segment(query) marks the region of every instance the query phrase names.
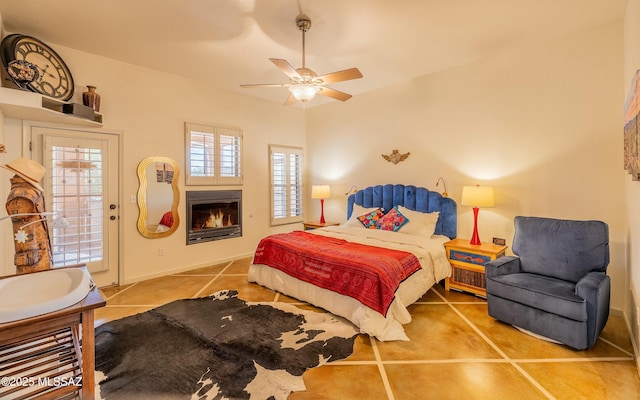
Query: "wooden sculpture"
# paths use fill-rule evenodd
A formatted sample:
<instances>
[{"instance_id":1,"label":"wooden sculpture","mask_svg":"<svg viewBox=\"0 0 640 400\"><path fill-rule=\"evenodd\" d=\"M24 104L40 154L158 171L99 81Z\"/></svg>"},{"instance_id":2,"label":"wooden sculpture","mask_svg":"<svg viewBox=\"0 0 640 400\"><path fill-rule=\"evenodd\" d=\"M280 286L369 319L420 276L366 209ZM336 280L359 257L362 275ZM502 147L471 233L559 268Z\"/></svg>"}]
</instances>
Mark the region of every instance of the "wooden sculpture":
<instances>
[{"instance_id":1,"label":"wooden sculpture","mask_svg":"<svg viewBox=\"0 0 640 400\"><path fill-rule=\"evenodd\" d=\"M8 215L18 215L12 218L15 249L15 262L17 274L46 270L51 268L52 262L52 256L51 245L45 212L45 203L42 188L38 182L44 175L46 168L33 161L23 157L1 167L16 173L10 180L11 184L11 190L7 199L6 208Z\"/></svg>"}]
</instances>

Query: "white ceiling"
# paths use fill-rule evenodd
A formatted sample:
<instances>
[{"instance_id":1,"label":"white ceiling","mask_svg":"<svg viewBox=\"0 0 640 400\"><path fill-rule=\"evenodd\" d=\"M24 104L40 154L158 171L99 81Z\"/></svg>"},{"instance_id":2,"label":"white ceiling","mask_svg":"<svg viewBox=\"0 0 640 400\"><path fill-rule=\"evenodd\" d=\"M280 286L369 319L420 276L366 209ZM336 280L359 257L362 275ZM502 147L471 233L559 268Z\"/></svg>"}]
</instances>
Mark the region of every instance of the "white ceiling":
<instances>
[{"instance_id":1,"label":"white ceiling","mask_svg":"<svg viewBox=\"0 0 640 400\"><path fill-rule=\"evenodd\" d=\"M330 87L356 95L462 64L522 44L539 42L624 18L625 0L101 0L1 0L0 10L5 32L29 34L51 44L56 44L146 67L199 80L226 89L284 102L288 95L286 88L239 88L240 83L286 83L289 79L270 62L269 58L286 58L295 69L301 66L302 36L294 21L301 10L312 19L312 26L306 37L307 66L320 75L353 67L359 68L365 78L329 85ZM334 101L318 95L307 107Z\"/></svg>"}]
</instances>

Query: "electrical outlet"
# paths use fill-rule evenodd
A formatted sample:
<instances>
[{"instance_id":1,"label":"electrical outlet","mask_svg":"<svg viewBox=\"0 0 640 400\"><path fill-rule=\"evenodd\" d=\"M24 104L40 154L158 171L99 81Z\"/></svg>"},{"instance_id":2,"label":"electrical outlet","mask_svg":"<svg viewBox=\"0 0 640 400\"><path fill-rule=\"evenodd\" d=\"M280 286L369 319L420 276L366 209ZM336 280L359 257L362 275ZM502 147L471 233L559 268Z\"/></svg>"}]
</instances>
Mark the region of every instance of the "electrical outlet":
<instances>
[{"instance_id":1,"label":"electrical outlet","mask_svg":"<svg viewBox=\"0 0 640 400\"><path fill-rule=\"evenodd\" d=\"M164 256L164 249L162 248L158 248L158 256Z\"/></svg>"}]
</instances>

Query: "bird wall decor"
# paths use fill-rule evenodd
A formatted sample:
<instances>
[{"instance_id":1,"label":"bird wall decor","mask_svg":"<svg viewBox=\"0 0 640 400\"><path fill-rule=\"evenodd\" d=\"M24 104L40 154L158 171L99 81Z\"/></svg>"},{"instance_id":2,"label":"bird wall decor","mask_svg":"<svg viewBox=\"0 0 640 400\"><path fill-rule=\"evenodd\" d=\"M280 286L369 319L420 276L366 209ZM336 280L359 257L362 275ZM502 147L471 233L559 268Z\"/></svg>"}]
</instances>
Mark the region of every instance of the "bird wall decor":
<instances>
[{"instance_id":1,"label":"bird wall decor","mask_svg":"<svg viewBox=\"0 0 640 400\"><path fill-rule=\"evenodd\" d=\"M393 163L394 164L396 164L407 159L409 157L410 153L411 152L408 152L404 154L400 154L398 150L394 149L391 154L388 155L382 154L382 157L386 160Z\"/></svg>"}]
</instances>

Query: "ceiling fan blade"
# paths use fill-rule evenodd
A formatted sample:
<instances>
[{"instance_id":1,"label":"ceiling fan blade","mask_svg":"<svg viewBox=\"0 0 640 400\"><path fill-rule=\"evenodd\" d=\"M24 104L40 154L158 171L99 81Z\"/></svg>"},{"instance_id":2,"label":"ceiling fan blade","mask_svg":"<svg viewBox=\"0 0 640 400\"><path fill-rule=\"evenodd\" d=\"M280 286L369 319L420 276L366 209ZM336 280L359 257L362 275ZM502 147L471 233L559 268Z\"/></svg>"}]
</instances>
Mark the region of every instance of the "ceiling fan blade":
<instances>
[{"instance_id":1,"label":"ceiling fan blade","mask_svg":"<svg viewBox=\"0 0 640 400\"><path fill-rule=\"evenodd\" d=\"M353 96L352 95L333 89L325 87L321 87L321 89L318 93L318 94L336 99L336 100L345 101L351 98Z\"/></svg>"},{"instance_id":2,"label":"ceiling fan blade","mask_svg":"<svg viewBox=\"0 0 640 400\"><path fill-rule=\"evenodd\" d=\"M256 88L275 87L286 87L290 85L287 83L280 83L278 84L241 84L240 87L249 88Z\"/></svg>"},{"instance_id":3,"label":"ceiling fan blade","mask_svg":"<svg viewBox=\"0 0 640 400\"><path fill-rule=\"evenodd\" d=\"M284 103L285 106L291 105L297 102L298 101L296 97L295 97L292 92Z\"/></svg>"},{"instance_id":4,"label":"ceiling fan blade","mask_svg":"<svg viewBox=\"0 0 640 400\"><path fill-rule=\"evenodd\" d=\"M363 77L362 73L356 67L348 69L331 73L320 76L316 79L320 79L324 83L332 83L361 78Z\"/></svg>"},{"instance_id":5,"label":"ceiling fan blade","mask_svg":"<svg viewBox=\"0 0 640 400\"><path fill-rule=\"evenodd\" d=\"M301 79L300 75L298 73L286 60L282 59L280 59L270 58L270 61L274 64L283 72L292 79L296 78Z\"/></svg>"}]
</instances>

